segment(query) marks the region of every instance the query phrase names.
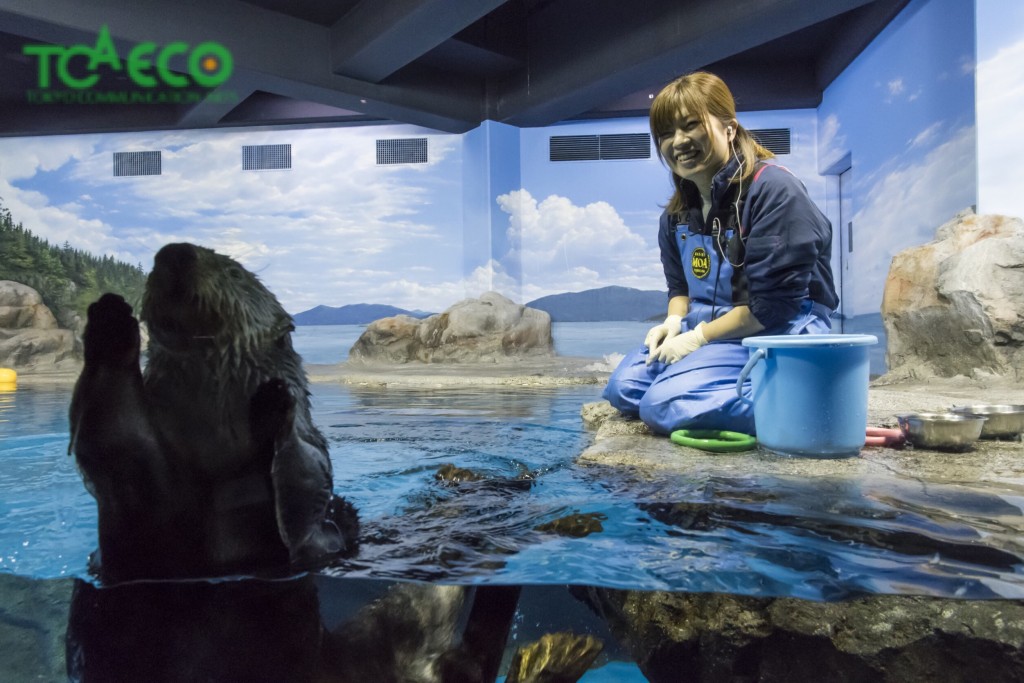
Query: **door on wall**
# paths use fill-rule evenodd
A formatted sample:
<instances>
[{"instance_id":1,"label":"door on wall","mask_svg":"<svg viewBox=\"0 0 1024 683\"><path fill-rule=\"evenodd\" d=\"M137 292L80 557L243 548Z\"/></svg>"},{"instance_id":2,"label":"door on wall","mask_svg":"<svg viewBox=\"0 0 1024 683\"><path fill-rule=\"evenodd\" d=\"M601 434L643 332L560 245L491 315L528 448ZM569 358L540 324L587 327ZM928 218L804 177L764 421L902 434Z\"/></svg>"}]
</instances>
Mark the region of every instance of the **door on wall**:
<instances>
[{"instance_id":1,"label":"door on wall","mask_svg":"<svg viewBox=\"0 0 1024 683\"><path fill-rule=\"evenodd\" d=\"M854 284L853 272L854 250L854 235L852 202L851 198L852 188L852 168L848 168L839 174L839 210L840 268L839 279L840 294L841 332L846 333L851 333L853 311L851 303Z\"/></svg>"},{"instance_id":2,"label":"door on wall","mask_svg":"<svg viewBox=\"0 0 1024 683\"><path fill-rule=\"evenodd\" d=\"M869 354L871 376L875 377L885 373L887 368L886 357L886 335L881 316L879 312L865 310L855 311L853 304L853 294L858 284L856 274L858 235L853 219L853 201L852 166L839 173L839 236L840 240L838 286L841 299L840 310L841 332L847 334L872 334L878 339L878 343L871 347ZM867 283L861 282L861 287Z\"/></svg>"}]
</instances>

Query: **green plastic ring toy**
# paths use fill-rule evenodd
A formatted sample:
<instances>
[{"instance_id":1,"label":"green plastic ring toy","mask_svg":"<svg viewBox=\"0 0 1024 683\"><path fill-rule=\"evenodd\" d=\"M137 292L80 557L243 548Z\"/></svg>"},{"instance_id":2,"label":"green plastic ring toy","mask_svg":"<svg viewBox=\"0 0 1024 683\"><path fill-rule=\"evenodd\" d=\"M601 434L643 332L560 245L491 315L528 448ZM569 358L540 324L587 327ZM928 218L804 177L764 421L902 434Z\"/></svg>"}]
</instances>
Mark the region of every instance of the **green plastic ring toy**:
<instances>
[{"instance_id":1,"label":"green plastic ring toy","mask_svg":"<svg viewBox=\"0 0 1024 683\"><path fill-rule=\"evenodd\" d=\"M756 444L756 437L747 434L729 431L713 430L678 430L671 433L670 438L674 443L706 451L724 453L745 451L754 448Z\"/></svg>"}]
</instances>

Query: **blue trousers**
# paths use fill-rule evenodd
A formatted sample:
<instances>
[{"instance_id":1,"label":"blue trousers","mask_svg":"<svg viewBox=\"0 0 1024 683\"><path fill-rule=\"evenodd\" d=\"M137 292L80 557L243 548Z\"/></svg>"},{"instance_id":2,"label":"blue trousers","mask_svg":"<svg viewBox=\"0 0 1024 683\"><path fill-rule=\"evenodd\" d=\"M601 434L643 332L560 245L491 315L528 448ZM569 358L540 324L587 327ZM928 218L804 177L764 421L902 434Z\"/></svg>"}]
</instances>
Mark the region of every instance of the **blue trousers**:
<instances>
[{"instance_id":1,"label":"blue trousers","mask_svg":"<svg viewBox=\"0 0 1024 683\"><path fill-rule=\"evenodd\" d=\"M709 343L671 365L657 362L647 365L648 349L642 346L629 353L612 374L602 396L623 414L640 418L654 433L666 435L678 429L708 429L733 431L755 435L753 405L738 398L735 384L751 353L738 339ZM779 333L793 334L826 334L830 332L830 323L817 312L806 311ZM744 383L744 395L749 398L752 392L749 378Z\"/></svg>"}]
</instances>

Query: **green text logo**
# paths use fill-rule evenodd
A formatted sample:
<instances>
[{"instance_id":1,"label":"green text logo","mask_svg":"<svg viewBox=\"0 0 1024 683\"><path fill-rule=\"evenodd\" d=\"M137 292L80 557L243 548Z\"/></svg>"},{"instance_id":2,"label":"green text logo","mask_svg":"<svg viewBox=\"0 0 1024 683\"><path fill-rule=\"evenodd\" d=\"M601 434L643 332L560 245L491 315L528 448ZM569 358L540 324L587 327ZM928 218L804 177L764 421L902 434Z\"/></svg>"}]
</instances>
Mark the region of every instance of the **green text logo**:
<instances>
[{"instance_id":1,"label":"green text logo","mask_svg":"<svg viewBox=\"0 0 1024 683\"><path fill-rule=\"evenodd\" d=\"M37 44L24 46L22 53L38 58L38 88L51 89L55 77L64 87L76 90L92 88L100 79L100 66L115 72L126 72L132 82L141 88L155 88L159 86L174 88L186 88L193 85L206 88L218 87L229 78L233 69L233 55L221 44L210 40L192 47L181 41L172 42L160 47L154 42L141 42L134 46L124 60L118 56L107 26L100 27L94 46L79 44L63 46ZM187 76L170 70L169 64L172 59L179 56L185 57L187 65Z\"/></svg>"}]
</instances>

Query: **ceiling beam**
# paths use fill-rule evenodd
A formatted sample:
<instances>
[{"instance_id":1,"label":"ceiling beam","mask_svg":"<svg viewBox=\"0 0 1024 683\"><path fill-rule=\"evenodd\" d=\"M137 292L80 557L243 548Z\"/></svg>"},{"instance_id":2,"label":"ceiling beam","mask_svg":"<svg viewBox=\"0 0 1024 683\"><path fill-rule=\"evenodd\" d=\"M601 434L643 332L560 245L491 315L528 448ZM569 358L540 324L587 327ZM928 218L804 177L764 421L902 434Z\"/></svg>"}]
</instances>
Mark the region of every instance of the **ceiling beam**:
<instances>
[{"instance_id":1,"label":"ceiling beam","mask_svg":"<svg viewBox=\"0 0 1024 683\"><path fill-rule=\"evenodd\" d=\"M363 0L342 17L330 30L330 53L334 73L373 83L378 83L431 50L503 4L506 0Z\"/></svg>"},{"instance_id":2,"label":"ceiling beam","mask_svg":"<svg viewBox=\"0 0 1024 683\"><path fill-rule=\"evenodd\" d=\"M463 132L479 124L482 108L478 89L469 84L447 82L445 87L428 89L411 84L393 85L371 83L335 74L330 69L330 29L236 0L213 0L173 3L157 0L134 0L129 10L120 0L46 0L0 0L0 24L8 31L37 41L64 44L94 41L100 26L107 25L120 53L140 42L151 41L161 45L180 40L192 45L211 40L224 44L233 55L235 75L247 83L262 82L264 91L360 112L375 118L389 119L451 132ZM201 123L211 121L213 116L196 119ZM223 86L231 88L231 79Z\"/></svg>"},{"instance_id":3,"label":"ceiling beam","mask_svg":"<svg viewBox=\"0 0 1024 683\"><path fill-rule=\"evenodd\" d=\"M592 109L595 100L625 97L646 85L664 84L677 76L867 4L874 0L755 0L727 5L717 0L650 0L640 3L623 3L616 0L565 0L548 5L530 18L531 49L528 70L493 86L496 92L488 103L488 118L518 126L545 126ZM551 35L554 29L568 25L576 27L572 36Z\"/></svg>"}]
</instances>

